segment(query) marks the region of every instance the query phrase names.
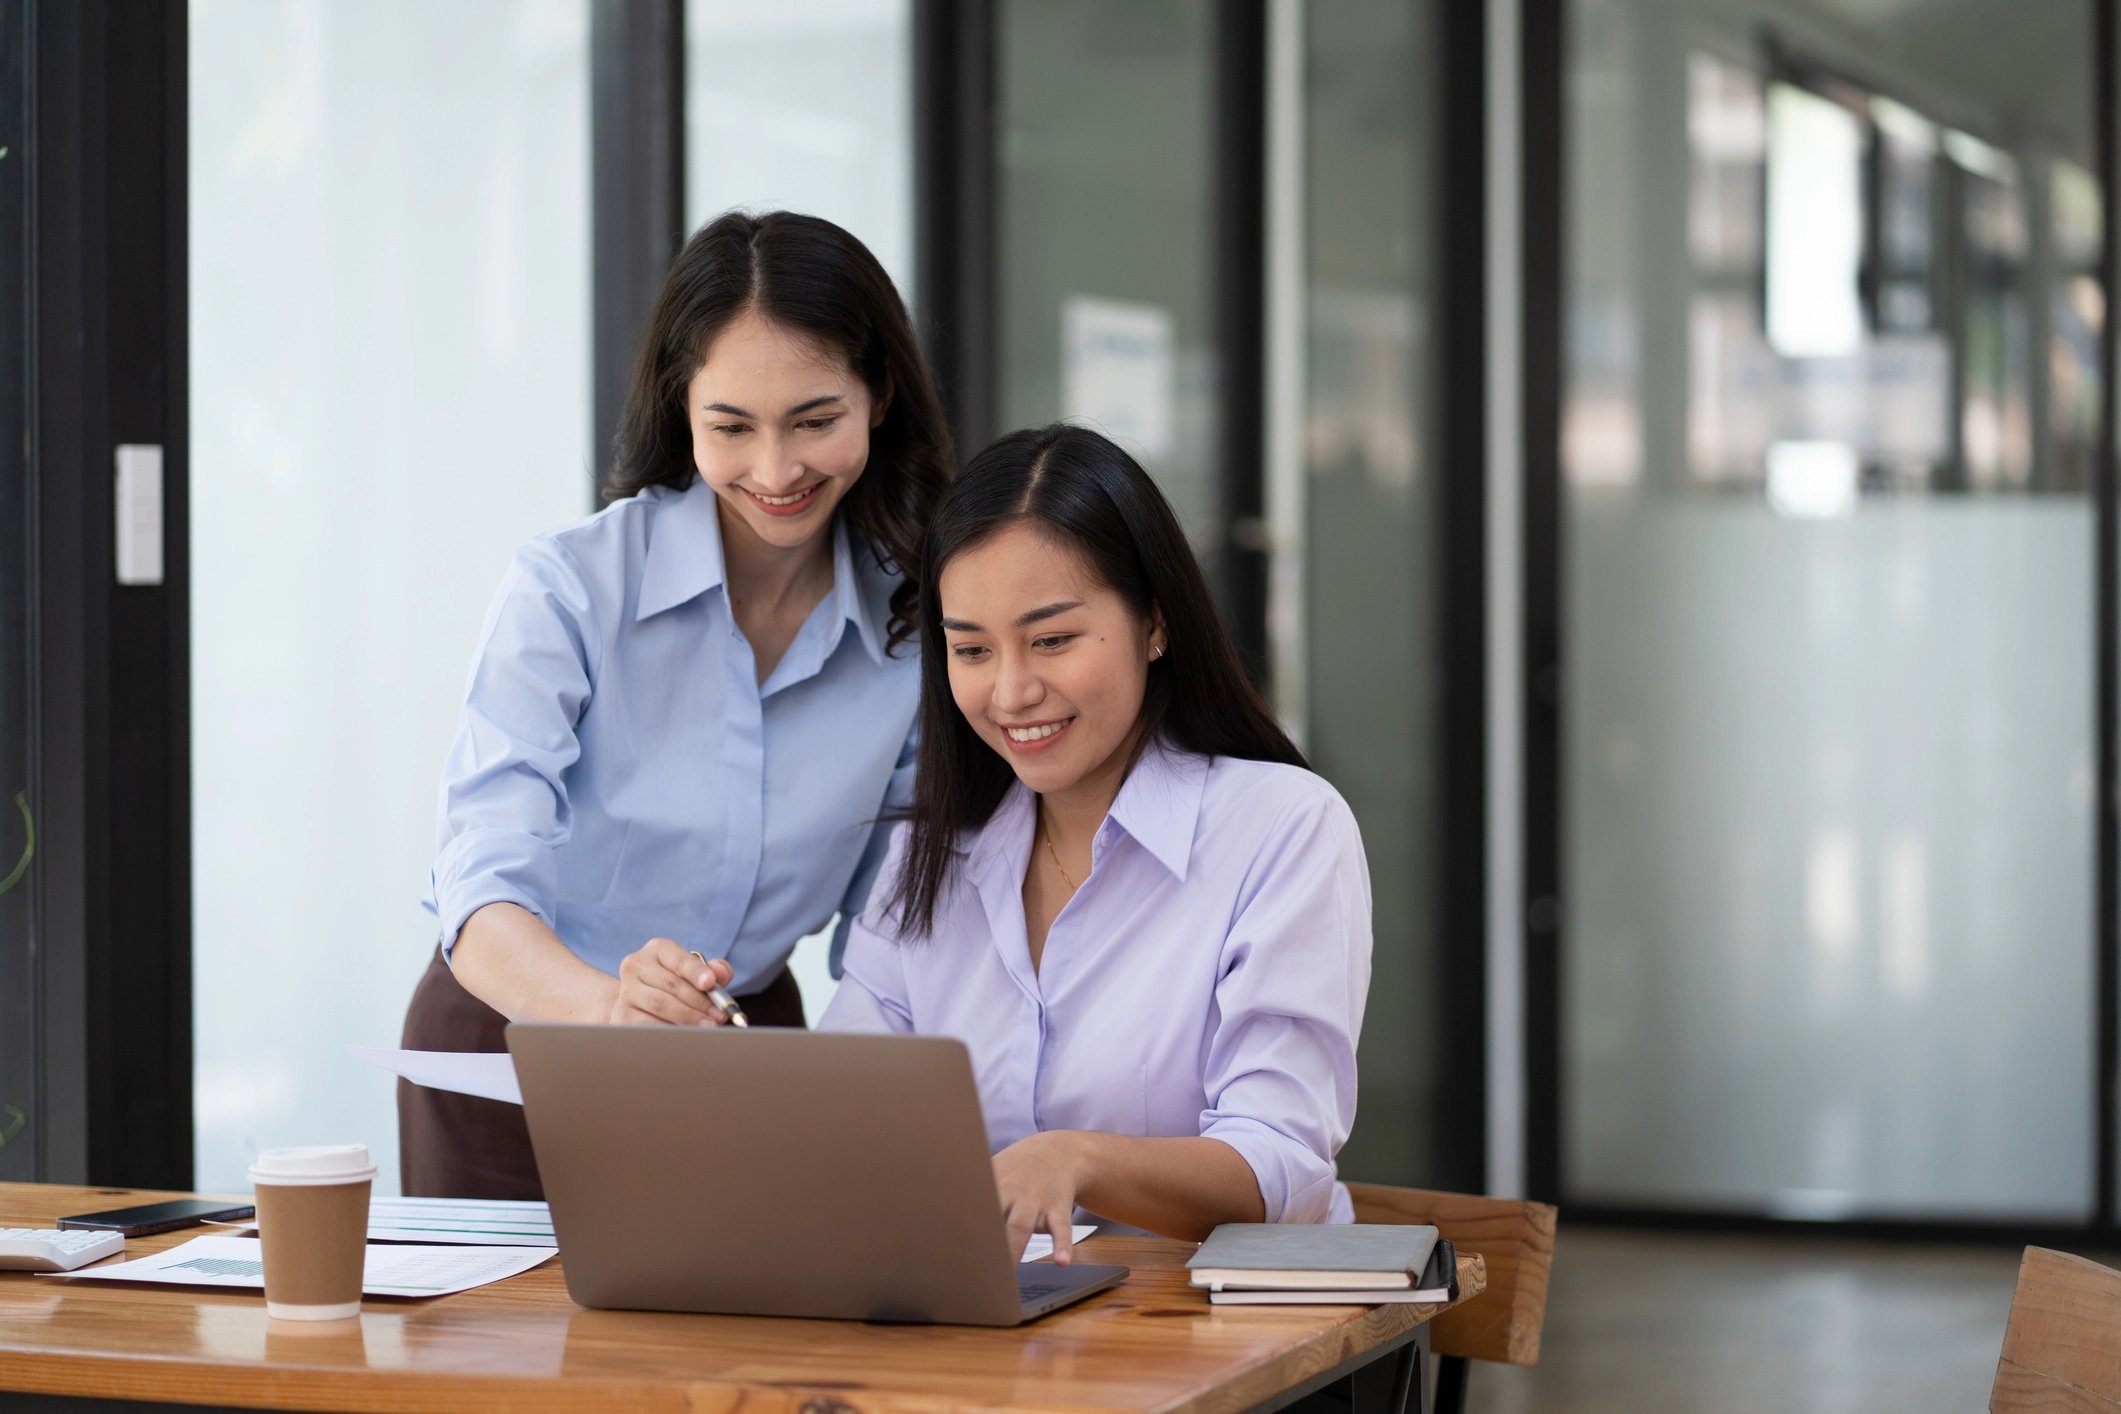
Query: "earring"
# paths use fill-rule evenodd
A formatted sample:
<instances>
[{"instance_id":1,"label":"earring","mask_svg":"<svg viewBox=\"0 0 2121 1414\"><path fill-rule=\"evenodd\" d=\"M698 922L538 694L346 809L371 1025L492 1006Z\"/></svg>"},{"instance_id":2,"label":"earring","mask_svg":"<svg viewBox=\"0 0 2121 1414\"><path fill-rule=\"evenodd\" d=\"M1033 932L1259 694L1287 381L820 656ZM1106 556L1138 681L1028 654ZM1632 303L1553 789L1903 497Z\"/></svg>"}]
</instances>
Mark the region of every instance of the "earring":
<instances>
[{"instance_id":1,"label":"earring","mask_svg":"<svg viewBox=\"0 0 2121 1414\"><path fill-rule=\"evenodd\" d=\"M1153 646L1152 653L1152 660L1160 659L1164 655L1165 647L1161 644Z\"/></svg>"}]
</instances>

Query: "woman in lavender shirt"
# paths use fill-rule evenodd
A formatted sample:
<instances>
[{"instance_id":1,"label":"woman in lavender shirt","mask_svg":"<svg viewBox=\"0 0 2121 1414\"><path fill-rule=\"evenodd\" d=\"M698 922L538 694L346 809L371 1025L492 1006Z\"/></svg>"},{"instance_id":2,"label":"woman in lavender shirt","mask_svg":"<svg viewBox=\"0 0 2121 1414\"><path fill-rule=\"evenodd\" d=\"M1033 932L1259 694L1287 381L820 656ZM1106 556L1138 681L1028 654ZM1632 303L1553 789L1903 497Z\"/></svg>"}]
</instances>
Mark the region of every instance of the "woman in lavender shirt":
<instances>
[{"instance_id":1,"label":"woman in lavender shirt","mask_svg":"<svg viewBox=\"0 0 2121 1414\"><path fill-rule=\"evenodd\" d=\"M969 1046L1012 1240L1020 1253L1033 1230L1054 1234L1057 1261L1068 1261L1070 1223L1079 1208L1099 1220L1196 1240L1224 1221L1351 1221L1333 1163L1355 1113L1355 1052L1369 977L1372 905L1360 836L1347 805L1305 762L1246 681L1176 517L1139 465L1101 435L1059 425L1003 437L960 473L929 532L919 600L924 651L919 756L912 816L893 841L876 896L850 932L842 983L822 1028L953 1035Z\"/></svg>"}]
</instances>

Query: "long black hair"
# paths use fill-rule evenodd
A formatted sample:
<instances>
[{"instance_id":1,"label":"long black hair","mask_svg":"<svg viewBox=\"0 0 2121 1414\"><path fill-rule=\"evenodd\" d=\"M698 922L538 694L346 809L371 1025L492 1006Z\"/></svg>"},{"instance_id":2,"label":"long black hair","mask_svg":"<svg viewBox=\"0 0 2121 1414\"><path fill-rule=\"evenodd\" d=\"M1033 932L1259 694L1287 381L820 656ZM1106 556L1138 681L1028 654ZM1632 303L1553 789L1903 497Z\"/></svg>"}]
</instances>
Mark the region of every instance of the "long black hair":
<instances>
[{"instance_id":1,"label":"long black hair","mask_svg":"<svg viewBox=\"0 0 2121 1414\"><path fill-rule=\"evenodd\" d=\"M1154 483L1131 456L1102 435L1079 426L1058 424L1007 434L982 451L959 473L944 497L924 546L918 610L923 644L918 768L905 857L887 908L897 913L902 937L926 936L948 879L961 833L987 823L1015 777L1009 765L975 731L954 704L938 590L941 573L954 557L1012 524L1026 524L1079 552L1096 581L1116 592L1144 622L1160 611L1165 629L1165 653L1150 665L1141 713L1137 753L1165 740L1183 751L1309 766L1247 679L1176 515Z\"/></svg>"},{"instance_id":2,"label":"long black hair","mask_svg":"<svg viewBox=\"0 0 2121 1414\"><path fill-rule=\"evenodd\" d=\"M608 469L601 478L606 499L618 499L657 484L686 490L697 476L685 391L719 332L748 310L838 352L879 402L889 399L882 420L871 432L867 467L843 500L841 513L881 564L906 576L892 596L889 642L893 647L913 633L922 534L949 477L954 452L939 400L901 298L871 251L841 227L817 217L782 211L757 215L731 210L699 229L677 256L662 286L639 346Z\"/></svg>"}]
</instances>

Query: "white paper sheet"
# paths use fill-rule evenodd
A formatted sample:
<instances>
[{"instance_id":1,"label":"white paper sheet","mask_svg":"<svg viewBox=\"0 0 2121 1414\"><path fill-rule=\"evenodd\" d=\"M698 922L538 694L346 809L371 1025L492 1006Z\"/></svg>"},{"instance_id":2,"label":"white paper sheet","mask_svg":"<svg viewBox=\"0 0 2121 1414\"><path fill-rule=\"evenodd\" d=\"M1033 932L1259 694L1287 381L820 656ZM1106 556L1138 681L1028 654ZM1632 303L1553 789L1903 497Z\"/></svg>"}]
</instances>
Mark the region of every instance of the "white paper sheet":
<instances>
[{"instance_id":1,"label":"white paper sheet","mask_svg":"<svg viewBox=\"0 0 2121 1414\"><path fill-rule=\"evenodd\" d=\"M1035 1232L1030 1238L1025 1252L1020 1261L1028 1262L1050 1257L1053 1245L1051 1235ZM1072 1241L1079 1243L1096 1231L1096 1225L1075 1224L1072 1228Z\"/></svg>"},{"instance_id":2,"label":"white paper sheet","mask_svg":"<svg viewBox=\"0 0 2121 1414\"><path fill-rule=\"evenodd\" d=\"M490 1246L370 1246L365 1256L363 1293L370 1296L431 1297L472 1289L524 1272L557 1255L556 1249ZM43 1274L66 1280L112 1280L237 1289L263 1290L262 1246L255 1238L201 1237L159 1254L137 1260L87 1267L71 1273Z\"/></svg>"},{"instance_id":3,"label":"white paper sheet","mask_svg":"<svg viewBox=\"0 0 2121 1414\"><path fill-rule=\"evenodd\" d=\"M481 1245L556 1246L548 1205L542 1202L490 1200L375 1198L370 1202L368 1240L379 1241Z\"/></svg>"},{"instance_id":4,"label":"white paper sheet","mask_svg":"<svg viewBox=\"0 0 2121 1414\"><path fill-rule=\"evenodd\" d=\"M347 1049L359 1059L427 1087L521 1105L522 1099L511 1056L505 1053L457 1053L399 1050L348 1044Z\"/></svg>"}]
</instances>

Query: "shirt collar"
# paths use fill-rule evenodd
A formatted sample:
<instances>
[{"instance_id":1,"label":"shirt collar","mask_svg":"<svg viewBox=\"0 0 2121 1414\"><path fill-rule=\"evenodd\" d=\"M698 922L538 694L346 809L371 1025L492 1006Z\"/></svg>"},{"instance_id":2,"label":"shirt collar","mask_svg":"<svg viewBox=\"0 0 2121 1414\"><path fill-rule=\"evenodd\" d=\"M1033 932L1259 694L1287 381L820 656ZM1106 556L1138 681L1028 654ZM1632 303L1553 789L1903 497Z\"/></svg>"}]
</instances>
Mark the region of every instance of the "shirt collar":
<instances>
[{"instance_id":1,"label":"shirt collar","mask_svg":"<svg viewBox=\"0 0 2121 1414\"><path fill-rule=\"evenodd\" d=\"M663 497L652 520L635 618L640 621L686 602L725 582L725 562L714 491L696 475L685 491Z\"/></svg>"},{"instance_id":2,"label":"shirt collar","mask_svg":"<svg viewBox=\"0 0 2121 1414\"><path fill-rule=\"evenodd\" d=\"M870 601L863 578L857 571L857 546L861 543L849 531L844 517L836 513L834 527L834 574L835 616L853 624L872 661L880 665L885 661L885 644L873 619Z\"/></svg>"},{"instance_id":3,"label":"shirt collar","mask_svg":"<svg viewBox=\"0 0 2121 1414\"><path fill-rule=\"evenodd\" d=\"M1124 781L1108 814L1108 825L1115 824L1155 857L1180 883L1186 879L1210 762L1209 758L1185 751L1161 739L1149 743Z\"/></svg>"},{"instance_id":4,"label":"shirt collar","mask_svg":"<svg viewBox=\"0 0 2121 1414\"><path fill-rule=\"evenodd\" d=\"M1019 781L1012 781L987 821L968 836L960 836L959 848L966 854L968 872L977 879L997 860L1006 861L1014 854L1027 852L1029 839L1034 827L1035 796Z\"/></svg>"},{"instance_id":5,"label":"shirt collar","mask_svg":"<svg viewBox=\"0 0 2121 1414\"><path fill-rule=\"evenodd\" d=\"M635 618L639 622L692 599L726 582L725 559L715 492L697 477L683 492L665 496L658 508L650 532ZM868 654L881 665L886 647L875 623L856 564L856 540L850 535L843 517L835 514L833 530L834 621L853 623Z\"/></svg>"},{"instance_id":6,"label":"shirt collar","mask_svg":"<svg viewBox=\"0 0 2121 1414\"><path fill-rule=\"evenodd\" d=\"M1181 883L1186 879L1211 759L1159 740L1148 744L1124 781L1099 835L1116 825L1152 855ZM1013 782L992 815L967 846L967 867L973 877L979 877L996 862L1021 858L1033 828L1034 796L1021 782Z\"/></svg>"}]
</instances>

